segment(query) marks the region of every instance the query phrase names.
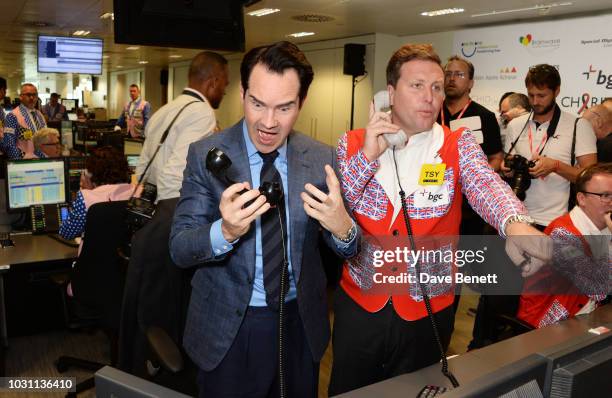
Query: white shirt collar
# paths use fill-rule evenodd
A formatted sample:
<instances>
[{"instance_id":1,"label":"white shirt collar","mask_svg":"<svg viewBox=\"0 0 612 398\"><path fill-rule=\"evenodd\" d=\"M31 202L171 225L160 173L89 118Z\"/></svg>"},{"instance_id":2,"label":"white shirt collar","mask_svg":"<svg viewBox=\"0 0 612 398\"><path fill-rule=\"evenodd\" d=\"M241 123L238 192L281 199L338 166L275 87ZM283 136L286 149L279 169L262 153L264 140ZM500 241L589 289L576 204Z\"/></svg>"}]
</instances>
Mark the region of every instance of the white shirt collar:
<instances>
[{"instance_id":1,"label":"white shirt collar","mask_svg":"<svg viewBox=\"0 0 612 398\"><path fill-rule=\"evenodd\" d=\"M570 217L574 225L583 236L594 235L610 235L612 234L608 228L604 226L604 229L600 230L597 227L581 208L577 204L570 212Z\"/></svg>"}]
</instances>

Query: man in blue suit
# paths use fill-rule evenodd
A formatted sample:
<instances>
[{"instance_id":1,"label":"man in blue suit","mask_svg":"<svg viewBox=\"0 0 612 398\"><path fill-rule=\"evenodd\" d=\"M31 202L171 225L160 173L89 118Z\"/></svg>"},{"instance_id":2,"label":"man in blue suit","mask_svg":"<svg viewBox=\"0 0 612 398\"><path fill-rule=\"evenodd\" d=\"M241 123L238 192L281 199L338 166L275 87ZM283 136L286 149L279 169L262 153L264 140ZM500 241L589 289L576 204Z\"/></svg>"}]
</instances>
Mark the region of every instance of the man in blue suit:
<instances>
[{"instance_id":1,"label":"man in blue suit","mask_svg":"<svg viewBox=\"0 0 612 398\"><path fill-rule=\"evenodd\" d=\"M280 278L271 274L270 265L280 257L288 262L288 289L285 302L285 325L283 352L283 374L287 397L317 397L319 362L327 346L330 332L327 312L326 279L319 255L318 238L322 230L325 243L340 256L350 257L357 253L360 236L358 228L347 213L333 167L336 161L333 149L292 130L314 75L310 65L302 52L290 42L281 42L256 48L246 54L241 65L241 94L245 117L233 127L192 144L189 150L180 199L177 205L170 241L172 259L181 267L199 266L192 281L193 288L183 344L188 354L199 367L198 384L201 396L264 397L279 395L278 338L278 296L269 291L280 291ZM213 146L222 150L233 162L226 177L239 182L228 186L205 168L205 156ZM256 187L272 175L281 183L286 196L273 209ZM277 220L279 229L270 229L269 215ZM278 230L287 231L279 237Z\"/></svg>"}]
</instances>

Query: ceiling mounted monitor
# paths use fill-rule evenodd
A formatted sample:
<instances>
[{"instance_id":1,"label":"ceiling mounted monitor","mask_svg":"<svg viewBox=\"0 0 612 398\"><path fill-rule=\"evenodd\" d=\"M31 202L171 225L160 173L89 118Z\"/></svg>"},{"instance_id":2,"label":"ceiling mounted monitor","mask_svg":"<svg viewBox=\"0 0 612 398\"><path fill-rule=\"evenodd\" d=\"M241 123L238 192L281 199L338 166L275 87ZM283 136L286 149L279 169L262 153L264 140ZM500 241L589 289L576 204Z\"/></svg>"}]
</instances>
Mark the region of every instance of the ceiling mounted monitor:
<instances>
[{"instance_id":1,"label":"ceiling mounted monitor","mask_svg":"<svg viewBox=\"0 0 612 398\"><path fill-rule=\"evenodd\" d=\"M103 61L102 56L104 44L102 39L39 35L37 48L38 70L39 73L78 73L96 75L101 74Z\"/></svg>"},{"instance_id":2,"label":"ceiling mounted monitor","mask_svg":"<svg viewBox=\"0 0 612 398\"><path fill-rule=\"evenodd\" d=\"M193 0L176 2L165 0L114 0L114 35L116 43L201 49L209 49L229 51L244 51L245 45L245 37L243 15L243 7L247 1L243 0Z\"/></svg>"}]
</instances>

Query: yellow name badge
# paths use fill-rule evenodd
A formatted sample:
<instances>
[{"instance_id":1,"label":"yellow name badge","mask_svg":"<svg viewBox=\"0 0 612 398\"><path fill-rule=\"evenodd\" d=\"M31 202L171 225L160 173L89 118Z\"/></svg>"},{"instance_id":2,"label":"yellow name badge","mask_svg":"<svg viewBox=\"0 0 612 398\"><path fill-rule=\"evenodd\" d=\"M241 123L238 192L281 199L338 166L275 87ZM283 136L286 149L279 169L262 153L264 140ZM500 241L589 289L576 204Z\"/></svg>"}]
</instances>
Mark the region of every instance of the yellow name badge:
<instances>
[{"instance_id":1,"label":"yellow name badge","mask_svg":"<svg viewBox=\"0 0 612 398\"><path fill-rule=\"evenodd\" d=\"M419 182L420 185L442 185L444 182L444 175L446 166L443 162L439 164L423 164L420 175Z\"/></svg>"}]
</instances>

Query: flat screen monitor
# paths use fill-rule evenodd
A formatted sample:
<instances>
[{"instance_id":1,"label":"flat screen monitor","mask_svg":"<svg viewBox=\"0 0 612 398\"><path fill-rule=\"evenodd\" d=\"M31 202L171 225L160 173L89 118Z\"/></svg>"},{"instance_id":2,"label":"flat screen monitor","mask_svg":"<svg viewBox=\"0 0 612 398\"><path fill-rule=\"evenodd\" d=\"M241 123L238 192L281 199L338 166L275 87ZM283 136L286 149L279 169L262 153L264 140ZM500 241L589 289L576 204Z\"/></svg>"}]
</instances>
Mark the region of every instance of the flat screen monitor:
<instances>
[{"instance_id":1,"label":"flat screen monitor","mask_svg":"<svg viewBox=\"0 0 612 398\"><path fill-rule=\"evenodd\" d=\"M77 121L78 119L78 117L76 113L69 113L67 114L69 121L73 122L71 121Z\"/></svg>"},{"instance_id":2,"label":"flat screen monitor","mask_svg":"<svg viewBox=\"0 0 612 398\"><path fill-rule=\"evenodd\" d=\"M62 105L64 105L66 109L67 112L76 112L76 111L78 107L78 99L68 99L62 98L61 101Z\"/></svg>"},{"instance_id":3,"label":"flat screen monitor","mask_svg":"<svg viewBox=\"0 0 612 398\"><path fill-rule=\"evenodd\" d=\"M70 202L74 201L80 188L81 173L86 170L86 156L71 156L65 158L66 162L66 168L68 171L68 182L69 198Z\"/></svg>"},{"instance_id":4,"label":"flat screen monitor","mask_svg":"<svg viewBox=\"0 0 612 398\"><path fill-rule=\"evenodd\" d=\"M104 43L102 39L92 38L82 38L40 35L38 38L38 73L77 73L97 75L102 74L102 56Z\"/></svg>"},{"instance_id":5,"label":"flat screen monitor","mask_svg":"<svg viewBox=\"0 0 612 398\"><path fill-rule=\"evenodd\" d=\"M133 171L138 166L139 160L140 155L126 155L127 163L128 161L128 165Z\"/></svg>"},{"instance_id":6,"label":"flat screen monitor","mask_svg":"<svg viewBox=\"0 0 612 398\"><path fill-rule=\"evenodd\" d=\"M67 190L65 167L64 160L60 159L34 159L32 160L19 160L7 161L6 166L6 179L7 207L8 211L26 208L32 205L57 204L66 202Z\"/></svg>"},{"instance_id":7,"label":"flat screen monitor","mask_svg":"<svg viewBox=\"0 0 612 398\"><path fill-rule=\"evenodd\" d=\"M599 336L585 335L556 346L551 349L541 353L549 362L549 379L546 386L545 395L557 398L568 398L587 397L610 396L612 389L612 331ZM612 327L609 323L608 328Z\"/></svg>"}]
</instances>

